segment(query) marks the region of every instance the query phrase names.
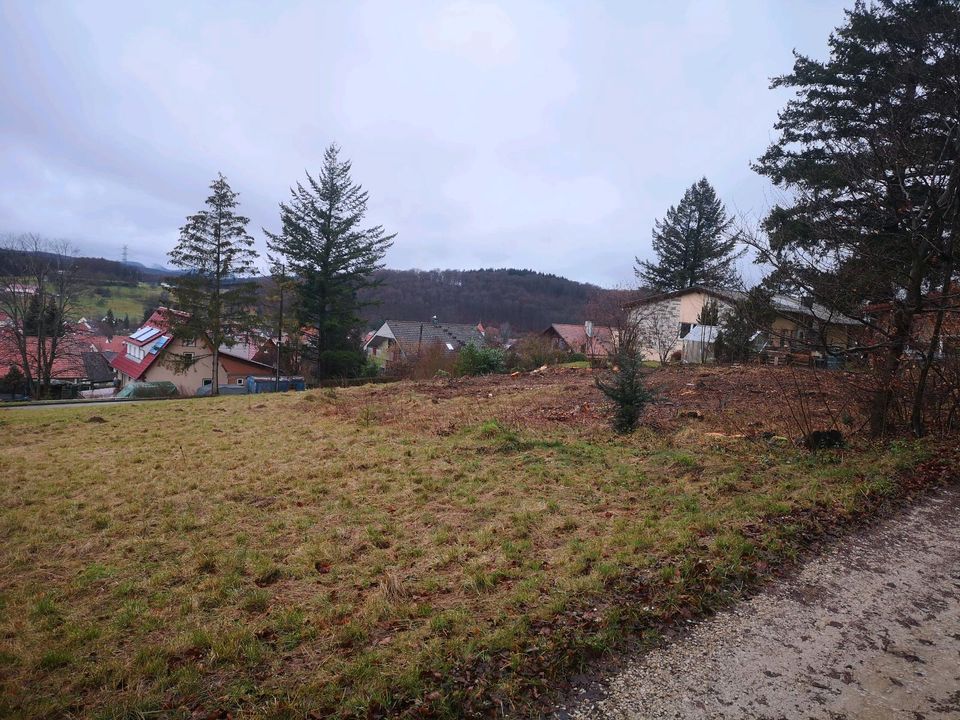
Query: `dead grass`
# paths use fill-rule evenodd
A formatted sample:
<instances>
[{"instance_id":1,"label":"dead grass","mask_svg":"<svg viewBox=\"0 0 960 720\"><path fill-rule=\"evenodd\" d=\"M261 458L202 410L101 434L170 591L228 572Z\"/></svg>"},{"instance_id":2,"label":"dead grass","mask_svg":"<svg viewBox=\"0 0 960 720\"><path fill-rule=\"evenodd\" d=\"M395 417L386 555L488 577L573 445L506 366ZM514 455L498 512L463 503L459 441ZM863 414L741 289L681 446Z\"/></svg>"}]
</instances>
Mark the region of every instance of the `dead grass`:
<instances>
[{"instance_id":1,"label":"dead grass","mask_svg":"<svg viewBox=\"0 0 960 720\"><path fill-rule=\"evenodd\" d=\"M311 391L307 393L128 406L4 412L0 451L0 716L81 716L284 717L397 714L450 716L497 711L535 695L574 664L621 641L623 635L716 606L801 548L804 512L838 519L854 514L870 499L895 493L897 474L927 452L921 445L898 444L808 455L778 437L786 430L765 403L731 399L714 412L710 377L654 375L666 390L647 427L626 438L609 433L588 371L573 369L545 374ZM677 417L689 404L702 418ZM724 411L737 414L732 429Z\"/></svg>"}]
</instances>

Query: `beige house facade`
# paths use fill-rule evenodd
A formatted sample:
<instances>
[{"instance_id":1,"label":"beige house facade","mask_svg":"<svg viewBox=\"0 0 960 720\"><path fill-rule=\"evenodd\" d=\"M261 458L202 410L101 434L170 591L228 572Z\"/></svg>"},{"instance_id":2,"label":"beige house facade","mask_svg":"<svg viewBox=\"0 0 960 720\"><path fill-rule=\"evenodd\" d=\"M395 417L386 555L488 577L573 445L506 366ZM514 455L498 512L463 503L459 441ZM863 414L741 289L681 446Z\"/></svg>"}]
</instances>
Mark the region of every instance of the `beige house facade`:
<instances>
[{"instance_id":1,"label":"beige house facade","mask_svg":"<svg viewBox=\"0 0 960 720\"><path fill-rule=\"evenodd\" d=\"M204 343L176 340L169 331L169 315L172 311L160 307L145 323L123 341L123 350L111 360L111 366L115 369L121 388L132 382L151 382L168 381L174 384L181 395L194 395L202 387L212 383L213 373L212 350ZM273 373L274 369L272 365L254 361L232 354L229 349L221 348L219 355L219 385L244 385L248 375L261 375ZM196 360L188 365L187 360Z\"/></svg>"},{"instance_id":2,"label":"beige house facade","mask_svg":"<svg viewBox=\"0 0 960 720\"><path fill-rule=\"evenodd\" d=\"M698 326L704 309L709 302L716 302L721 317L747 294L737 291L694 287L688 289L653 295L628 305L630 320L638 326L643 357L664 362L680 357L684 339L692 329ZM770 327L757 329L763 334L767 351L808 351L816 355L823 346L846 348L852 345L852 331L860 323L813 302L784 295L774 295L770 302L776 315Z\"/></svg>"}]
</instances>

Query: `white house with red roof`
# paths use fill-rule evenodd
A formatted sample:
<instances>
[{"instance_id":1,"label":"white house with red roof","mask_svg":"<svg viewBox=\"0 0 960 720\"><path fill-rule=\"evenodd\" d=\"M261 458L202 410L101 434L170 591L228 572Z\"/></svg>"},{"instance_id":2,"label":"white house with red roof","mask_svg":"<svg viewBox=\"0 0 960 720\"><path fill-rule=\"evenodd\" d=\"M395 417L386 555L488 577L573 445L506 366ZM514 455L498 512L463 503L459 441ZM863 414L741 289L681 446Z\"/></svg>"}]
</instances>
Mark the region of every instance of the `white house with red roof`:
<instances>
[{"instance_id":1,"label":"white house with red roof","mask_svg":"<svg viewBox=\"0 0 960 720\"><path fill-rule=\"evenodd\" d=\"M162 307L156 310L141 327L123 340L122 349L109 363L117 372L121 387L131 382L147 382L170 381L176 385L181 395L194 395L199 388L212 382L213 371L212 351L204 341L188 341L175 338L170 330L170 314L182 314L177 311ZM253 361L222 347L219 352L219 376L221 384L244 384L247 375L260 375L273 372L273 365ZM163 363L163 357L167 353L183 360L195 360L188 368L179 367L183 363Z\"/></svg>"}]
</instances>

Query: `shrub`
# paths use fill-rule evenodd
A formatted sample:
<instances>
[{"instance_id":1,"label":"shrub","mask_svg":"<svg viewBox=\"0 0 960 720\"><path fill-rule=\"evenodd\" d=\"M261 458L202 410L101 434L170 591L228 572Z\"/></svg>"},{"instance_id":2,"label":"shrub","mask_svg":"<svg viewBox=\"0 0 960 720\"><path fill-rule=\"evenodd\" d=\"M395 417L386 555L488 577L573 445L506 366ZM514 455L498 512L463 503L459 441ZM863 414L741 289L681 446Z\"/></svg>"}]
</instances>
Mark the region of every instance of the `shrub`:
<instances>
[{"instance_id":1,"label":"shrub","mask_svg":"<svg viewBox=\"0 0 960 720\"><path fill-rule=\"evenodd\" d=\"M453 374L457 360L457 356L449 351L439 342L434 342L423 348L418 356L391 363L390 368L390 374L406 379L421 380L429 379L439 376L448 376Z\"/></svg>"},{"instance_id":2,"label":"shrub","mask_svg":"<svg viewBox=\"0 0 960 720\"><path fill-rule=\"evenodd\" d=\"M332 350L320 352L320 368L322 377L349 378L359 377L366 364L366 357L361 351L353 350Z\"/></svg>"},{"instance_id":3,"label":"shrub","mask_svg":"<svg viewBox=\"0 0 960 720\"><path fill-rule=\"evenodd\" d=\"M458 373L464 375L480 375L504 372L505 368L505 359L503 351L497 348L487 347L479 347L469 344L460 350L455 367Z\"/></svg>"},{"instance_id":4,"label":"shrub","mask_svg":"<svg viewBox=\"0 0 960 720\"><path fill-rule=\"evenodd\" d=\"M0 394L19 394L24 392L26 379L23 373L18 366L12 365L4 377L0 378Z\"/></svg>"},{"instance_id":5,"label":"shrub","mask_svg":"<svg viewBox=\"0 0 960 720\"><path fill-rule=\"evenodd\" d=\"M513 348L508 359L508 365L509 369L526 370L532 370L545 365L557 364L566 360L568 356L566 352L559 350L553 346L550 340L539 335L530 335L520 340Z\"/></svg>"}]
</instances>

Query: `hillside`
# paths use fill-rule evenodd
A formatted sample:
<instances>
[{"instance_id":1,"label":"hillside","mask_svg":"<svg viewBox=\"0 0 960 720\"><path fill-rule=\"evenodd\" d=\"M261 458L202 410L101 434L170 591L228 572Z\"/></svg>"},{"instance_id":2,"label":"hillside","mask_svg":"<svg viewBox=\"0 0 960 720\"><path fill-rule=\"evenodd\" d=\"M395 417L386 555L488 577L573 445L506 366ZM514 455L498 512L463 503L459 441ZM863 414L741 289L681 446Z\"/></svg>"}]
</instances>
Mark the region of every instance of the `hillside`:
<instances>
[{"instance_id":1,"label":"hillside","mask_svg":"<svg viewBox=\"0 0 960 720\"><path fill-rule=\"evenodd\" d=\"M596 286L530 270L508 269L483 269L479 270L381 270L378 275L383 285L363 294L363 299L376 301L378 305L366 308L364 318L374 325L385 319L427 319L434 315L447 322L509 324L514 331L542 330L555 322L581 322L587 318L587 305L601 289Z\"/></svg>"},{"instance_id":2,"label":"hillside","mask_svg":"<svg viewBox=\"0 0 960 720\"><path fill-rule=\"evenodd\" d=\"M364 309L363 318L371 328L388 319L428 319L435 314L445 322L508 324L513 332L539 331L556 322L577 323L596 318L591 316L590 304L608 292L594 285L526 269L432 270L403 270L383 269L376 274L381 285L362 292L361 299L372 304ZM152 310L161 299L160 280L172 272L131 263L122 263L101 258L79 257L74 259L86 290L79 299L78 312L88 317L102 317L110 308L118 319L128 315L132 323L138 322L145 311ZM0 270L5 258L0 253Z\"/></svg>"}]
</instances>

